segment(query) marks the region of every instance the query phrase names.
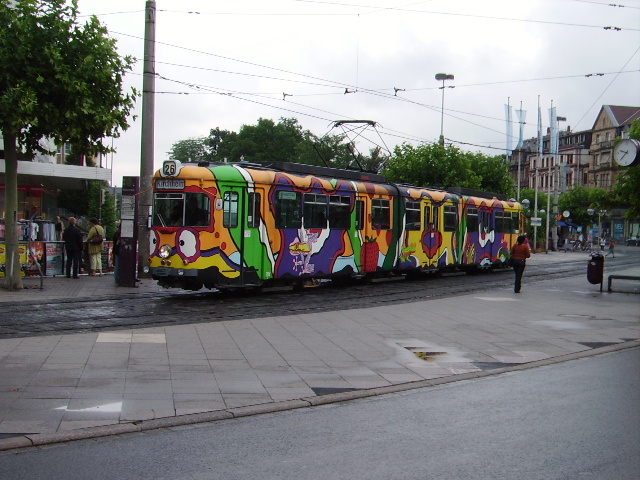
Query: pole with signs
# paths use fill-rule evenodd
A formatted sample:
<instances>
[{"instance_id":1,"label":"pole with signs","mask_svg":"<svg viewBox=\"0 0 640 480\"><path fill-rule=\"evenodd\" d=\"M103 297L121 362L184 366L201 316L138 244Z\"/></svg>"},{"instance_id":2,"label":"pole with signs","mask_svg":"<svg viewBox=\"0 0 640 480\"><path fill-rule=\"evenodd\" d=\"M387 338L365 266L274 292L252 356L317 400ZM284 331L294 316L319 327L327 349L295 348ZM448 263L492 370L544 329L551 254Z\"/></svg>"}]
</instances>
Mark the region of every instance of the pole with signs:
<instances>
[{"instance_id":1,"label":"pole with signs","mask_svg":"<svg viewBox=\"0 0 640 480\"><path fill-rule=\"evenodd\" d=\"M136 228L138 220L138 196L140 189L140 181L139 177L123 177L122 197L121 206L121 236L119 254L119 286L130 287L137 287L138 276L137 273L138 257L137 253L138 235L138 229Z\"/></svg>"}]
</instances>

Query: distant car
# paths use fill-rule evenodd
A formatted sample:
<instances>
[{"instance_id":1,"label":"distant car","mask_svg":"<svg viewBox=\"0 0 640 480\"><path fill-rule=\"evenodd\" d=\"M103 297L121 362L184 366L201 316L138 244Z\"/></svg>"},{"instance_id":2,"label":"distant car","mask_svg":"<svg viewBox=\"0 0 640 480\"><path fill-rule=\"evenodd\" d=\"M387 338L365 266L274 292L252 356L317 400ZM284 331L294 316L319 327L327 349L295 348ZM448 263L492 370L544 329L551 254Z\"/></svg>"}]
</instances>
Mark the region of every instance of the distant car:
<instances>
[{"instance_id":1,"label":"distant car","mask_svg":"<svg viewBox=\"0 0 640 480\"><path fill-rule=\"evenodd\" d=\"M636 236L637 237L632 237L626 240L626 245L629 246L640 246L640 237Z\"/></svg>"}]
</instances>

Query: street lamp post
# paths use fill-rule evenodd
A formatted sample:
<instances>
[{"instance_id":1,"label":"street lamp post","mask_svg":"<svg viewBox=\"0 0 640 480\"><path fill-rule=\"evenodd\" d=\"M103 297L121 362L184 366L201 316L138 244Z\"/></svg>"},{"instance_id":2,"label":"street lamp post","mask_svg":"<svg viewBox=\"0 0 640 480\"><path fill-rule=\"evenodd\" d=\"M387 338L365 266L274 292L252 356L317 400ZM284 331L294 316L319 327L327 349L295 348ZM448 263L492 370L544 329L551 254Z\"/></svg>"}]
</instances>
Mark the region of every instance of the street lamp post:
<instances>
[{"instance_id":1,"label":"street lamp post","mask_svg":"<svg viewBox=\"0 0 640 480\"><path fill-rule=\"evenodd\" d=\"M454 80L454 74L438 73L435 75L435 79L442 82L442 86L438 88L442 90L441 120L440 145L444 146L443 124L444 110L444 104L445 80ZM447 88L455 88L455 86L450 86Z\"/></svg>"}]
</instances>

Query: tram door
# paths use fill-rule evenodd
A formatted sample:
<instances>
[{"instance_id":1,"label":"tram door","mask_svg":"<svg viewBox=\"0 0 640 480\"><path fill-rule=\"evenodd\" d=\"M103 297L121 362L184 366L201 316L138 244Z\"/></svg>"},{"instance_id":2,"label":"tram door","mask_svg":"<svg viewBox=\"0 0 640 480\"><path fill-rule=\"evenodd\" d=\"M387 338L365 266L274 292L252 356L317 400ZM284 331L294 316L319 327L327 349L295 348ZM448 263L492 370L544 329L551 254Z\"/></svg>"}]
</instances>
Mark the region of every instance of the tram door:
<instances>
[{"instance_id":1,"label":"tram door","mask_svg":"<svg viewBox=\"0 0 640 480\"><path fill-rule=\"evenodd\" d=\"M437 264L439 250L442 243L442 238L440 224L440 207L434 205L430 202L425 202L423 207L424 217L423 249L427 257L426 261L423 266L436 266Z\"/></svg>"},{"instance_id":2,"label":"tram door","mask_svg":"<svg viewBox=\"0 0 640 480\"><path fill-rule=\"evenodd\" d=\"M238 285L257 285L261 283L260 276L262 269L263 250L260 241L259 229L260 223L260 204L262 196L260 192L249 192L243 187L229 187L223 194L223 226L227 228L237 248L237 254L233 256L232 260L237 266L238 275L237 280Z\"/></svg>"}]
</instances>

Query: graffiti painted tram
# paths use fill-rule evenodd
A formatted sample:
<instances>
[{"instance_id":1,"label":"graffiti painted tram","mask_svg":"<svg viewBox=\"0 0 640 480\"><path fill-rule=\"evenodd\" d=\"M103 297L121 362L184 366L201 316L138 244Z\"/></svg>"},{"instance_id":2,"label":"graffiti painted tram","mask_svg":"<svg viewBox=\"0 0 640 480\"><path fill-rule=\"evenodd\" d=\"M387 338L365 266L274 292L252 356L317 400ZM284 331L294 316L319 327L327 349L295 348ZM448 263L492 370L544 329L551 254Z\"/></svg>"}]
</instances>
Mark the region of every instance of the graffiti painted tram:
<instances>
[{"instance_id":1,"label":"graffiti painted tram","mask_svg":"<svg viewBox=\"0 0 640 480\"><path fill-rule=\"evenodd\" d=\"M389 183L379 174L287 163L253 164L245 163L185 164L169 159L153 178L154 205L150 244L149 272L161 286L195 290L203 288L229 289L281 285L298 285L318 279L341 279L410 274L433 271L486 269L503 266L523 225L520 203L454 190L448 191Z\"/></svg>"}]
</instances>

